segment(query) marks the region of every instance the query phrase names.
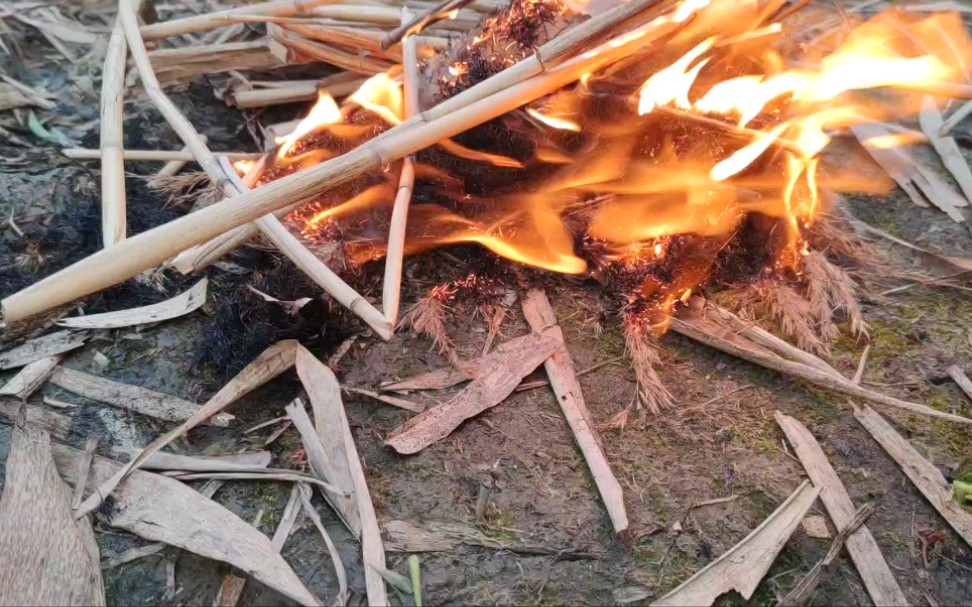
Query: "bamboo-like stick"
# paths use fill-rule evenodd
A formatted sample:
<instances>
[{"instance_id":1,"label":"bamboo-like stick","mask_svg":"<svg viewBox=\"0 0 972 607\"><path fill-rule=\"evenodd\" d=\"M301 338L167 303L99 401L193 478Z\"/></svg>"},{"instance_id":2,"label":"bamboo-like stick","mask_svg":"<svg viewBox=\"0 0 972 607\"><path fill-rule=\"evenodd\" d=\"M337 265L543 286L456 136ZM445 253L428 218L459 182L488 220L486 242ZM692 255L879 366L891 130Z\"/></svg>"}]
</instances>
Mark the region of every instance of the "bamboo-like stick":
<instances>
[{"instance_id":1,"label":"bamboo-like stick","mask_svg":"<svg viewBox=\"0 0 972 607\"><path fill-rule=\"evenodd\" d=\"M308 59L295 53L290 49L269 38L242 42L234 42L160 49L149 52L149 58L152 62L156 77L165 85L191 79L203 75L228 72L234 70L269 70L284 66L305 63Z\"/></svg>"},{"instance_id":2,"label":"bamboo-like stick","mask_svg":"<svg viewBox=\"0 0 972 607\"><path fill-rule=\"evenodd\" d=\"M120 19L116 19L109 41L102 73L100 132L101 186L103 247L109 247L126 238L127 232L127 207L123 155L124 90L127 46L123 28Z\"/></svg>"},{"instance_id":3,"label":"bamboo-like stick","mask_svg":"<svg viewBox=\"0 0 972 607\"><path fill-rule=\"evenodd\" d=\"M347 153L311 168L282 178L230 200L215 204L143 233L116 246L90 256L3 300L2 305L5 322L15 322L122 281L162 262L180 252L269 213L307 199L367 172L380 170L382 165L412 154L555 91L587 74L628 56L678 29L684 21L654 21L531 78L520 81L518 70L514 84L470 104L454 101L468 94L475 96L496 88L497 77L508 82L507 70L485 81L479 91L476 86L449 100L465 110L425 121L423 111L415 122L407 121ZM193 151L203 168L213 175L219 175L221 170L186 120L155 84L154 88L146 85L152 99L165 98L160 108ZM138 31L129 32L130 24L136 24L134 13L126 16L126 31L138 44L130 40L133 56L147 63ZM139 73L151 85L151 66L139 64ZM227 181L224 177L218 185L225 188ZM123 6L132 0L121 0Z\"/></svg>"},{"instance_id":4,"label":"bamboo-like stick","mask_svg":"<svg viewBox=\"0 0 972 607\"><path fill-rule=\"evenodd\" d=\"M381 313L302 244L273 214L257 219L256 223L263 234L303 272L339 302L361 318L385 340L391 339L392 326ZM259 175L260 168L255 167L241 180L225 159L222 161L225 174L241 192L246 192Z\"/></svg>"},{"instance_id":5,"label":"bamboo-like stick","mask_svg":"<svg viewBox=\"0 0 972 607\"><path fill-rule=\"evenodd\" d=\"M187 146L181 150L125 150L119 155L123 160L134 161L153 161L180 162L194 161L195 157ZM61 151L68 158L80 160L96 160L103 157L103 151L87 148L66 148ZM261 158L263 155L259 153L231 152L212 152L215 157L226 157L232 160Z\"/></svg>"},{"instance_id":6,"label":"bamboo-like stick","mask_svg":"<svg viewBox=\"0 0 972 607\"><path fill-rule=\"evenodd\" d=\"M380 42L381 49L388 49L406 37L418 33L430 25L447 18L454 12L458 14L459 9L469 4L473 0L444 0L444 1L423 12L412 19L403 23L388 33Z\"/></svg>"},{"instance_id":7,"label":"bamboo-like stick","mask_svg":"<svg viewBox=\"0 0 972 607\"><path fill-rule=\"evenodd\" d=\"M401 281L408 210L414 185L415 173L413 156L406 156L402 162L399 185L393 205L389 231L382 290L382 310L386 319L392 327L396 326L399 312ZM410 36L402 43L403 55L403 79L404 115L406 119L415 115L420 111L419 98L419 82L417 44L414 36ZM402 25L411 22L411 14L407 8L402 8Z\"/></svg>"},{"instance_id":8,"label":"bamboo-like stick","mask_svg":"<svg viewBox=\"0 0 972 607\"><path fill-rule=\"evenodd\" d=\"M170 160L155 174L154 178L162 178L174 176L180 172L190 160ZM184 153L191 156L189 148L184 146L180 152ZM204 135L200 135L200 137L205 143L208 138Z\"/></svg>"},{"instance_id":9,"label":"bamboo-like stick","mask_svg":"<svg viewBox=\"0 0 972 607\"><path fill-rule=\"evenodd\" d=\"M338 98L354 92L366 80L350 72L345 72L338 75L343 77L342 81L331 84L324 79L316 83L312 82L288 87L242 90L227 94L226 99L227 103L241 109L247 109L266 106L316 100L319 91L325 91L333 97ZM346 78L349 73L353 79Z\"/></svg>"},{"instance_id":10,"label":"bamboo-like stick","mask_svg":"<svg viewBox=\"0 0 972 607\"><path fill-rule=\"evenodd\" d=\"M252 13L279 16L287 16L305 12L315 7L335 2L339 0L273 0L257 4L250 4L236 8L204 14L147 25L141 28L141 38L145 40L153 40L181 34L198 32L218 28L226 25L225 17L241 14L248 14Z\"/></svg>"},{"instance_id":11,"label":"bamboo-like stick","mask_svg":"<svg viewBox=\"0 0 972 607\"><path fill-rule=\"evenodd\" d=\"M328 6L320 6L309 11L313 16L343 21L347 21L385 25L400 25L400 9L396 7L382 7L369 5L333 4ZM458 31L467 31L476 25L480 19L480 15L476 12L465 9L460 11L456 18L443 21L436 24L436 28Z\"/></svg>"},{"instance_id":12,"label":"bamboo-like stick","mask_svg":"<svg viewBox=\"0 0 972 607\"><path fill-rule=\"evenodd\" d=\"M268 23L267 30L273 39L287 47L311 58L348 70L368 76L388 71L394 64L378 57L357 54L334 46L328 45L308 39L279 25Z\"/></svg>"}]
</instances>

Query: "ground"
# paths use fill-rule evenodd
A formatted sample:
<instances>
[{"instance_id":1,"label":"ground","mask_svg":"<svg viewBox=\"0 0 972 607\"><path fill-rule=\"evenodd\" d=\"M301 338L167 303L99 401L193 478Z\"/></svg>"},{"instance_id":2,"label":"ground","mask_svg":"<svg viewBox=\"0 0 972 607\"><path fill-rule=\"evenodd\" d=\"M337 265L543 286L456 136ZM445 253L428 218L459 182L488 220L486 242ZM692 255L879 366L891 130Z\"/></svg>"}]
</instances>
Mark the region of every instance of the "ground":
<instances>
[{"instance_id":1,"label":"ground","mask_svg":"<svg viewBox=\"0 0 972 607\"><path fill-rule=\"evenodd\" d=\"M911 603L962 604L972 596L972 553L856 421L845 398L820 392L672 334L662 338L660 376L676 397L675 409L601 433L607 456L624 489L632 529L626 542L615 537L589 474L551 392L545 387L518 393L414 457L399 457L381 443L410 414L350 393L344 399L379 520L464 522L509 545L527 544L594 554L594 559L575 560L469 546L420 555L426 604L607 604L643 589L645 599L660 597L746 536L798 486L804 476L772 418L777 409L802 421L818 439L858 506L871 501L878 510L867 523ZM0 125L21 139L0 141L0 218L12 218L1 232L3 296L98 247L97 165L66 161L55 148L3 111ZM969 402L944 372L956 362L972 373L972 310L965 290L917 286L901 293L863 301L873 351L863 380L882 392L969 416ZM109 333L68 358L67 365L200 402L215 392L241 362L212 343L215 325L256 332L257 321L243 315L227 325L225 306L248 281L214 268L210 303L201 312L153 327ZM579 379L595 422L605 424L633 401L634 373L625 361L620 321L601 312L609 296L593 284L543 278L578 369L613 361ZM210 604L228 567L175 549L104 571L109 604ZM0 69L45 90L63 89L56 112L38 111L37 116L88 147L97 147L97 92L96 77L99 51L69 69L35 33L18 42L45 60L45 69L20 69L14 56L0 54ZM425 339L401 331L387 343L367 334L358 339L334 369L344 386L367 387L448 364ZM934 209L920 209L897 192L882 198L852 198L848 205L867 222L940 253L972 256L970 232ZM184 447L191 452L223 452L261 443L274 429L243 436L239 430L280 415L285 404L301 393L295 377L285 376L232 407L237 420L230 429L193 431ZM81 405L73 412L72 445L98 435L104 455L147 443L164 426L47 387L42 393ZM972 433L953 424L882 410L909 440L948 475L972 449ZM797 530L750 601L732 595L719 600L725 604L772 604L824 555L830 543ZM248 143L243 116L215 99L203 81L174 97L218 149L241 149ZM329 601L338 587L322 541L305 518L282 553L313 592ZM231 481L214 499L249 521L262 511L261 530L271 535L289 493L289 485ZM844 554L824 574L812 604L870 604L853 565ZM178 149L174 136L136 97L127 107L127 147ZM140 231L175 214L137 178L128 179L132 231ZM325 505L317 504L349 570L353 604L363 603L363 579L358 547ZM485 319L468 315L450 316L450 332L466 356L480 351L487 334ZM352 321L327 319L309 342L324 360L350 332L363 330ZM89 301L89 311L125 307L124 303L165 296L133 286ZM302 466L297 435L291 429L270 447L276 467ZM145 542L99 523L97 530L103 557ZM833 351L833 365L851 375L866 341L845 337ZM248 580L240 605L280 604L284 600L255 581ZM465 272L460 260L433 253L412 263L439 267L440 276L459 277ZM13 258L36 240L47 259L34 271L16 269ZM528 331L516 305L502 326L496 344ZM921 267L913 253L881 247L892 261L911 271ZM412 303L431 285L410 278L404 300ZM406 574L405 554L389 553L389 567ZM166 564L175 561L175 591L167 595ZM321 296L305 283L296 283L290 295ZM240 263L281 264L249 252ZM0 425L0 461L4 460L9 428ZM735 500L693 509L693 504L729 495ZM133 174L151 174L155 165L128 164ZM448 395L408 397L432 404ZM109 357L106 367L94 363L95 350ZM190 283L183 279L169 286L169 295ZM818 502L811 513L825 514Z\"/></svg>"}]
</instances>

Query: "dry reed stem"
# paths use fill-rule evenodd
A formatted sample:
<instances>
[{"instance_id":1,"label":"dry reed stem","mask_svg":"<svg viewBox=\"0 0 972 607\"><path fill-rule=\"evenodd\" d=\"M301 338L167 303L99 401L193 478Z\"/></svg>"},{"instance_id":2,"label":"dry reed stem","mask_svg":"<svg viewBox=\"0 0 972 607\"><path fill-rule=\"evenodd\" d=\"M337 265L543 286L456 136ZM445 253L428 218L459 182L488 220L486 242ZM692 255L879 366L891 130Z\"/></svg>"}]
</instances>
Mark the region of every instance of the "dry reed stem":
<instances>
[{"instance_id":1,"label":"dry reed stem","mask_svg":"<svg viewBox=\"0 0 972 607\"><path fill-rule=\"evenodd\" d=\"M147 40L155 40L181 34L199 32L226 26L225 18L241 14L248 14L252 13L277 16L285 16L303 13L315 7L331 3L338 0L275 0L257 4L250 4L236 8L204 14L147 25L141 28L140 38Z\"/></svg>"},{"instance_id":2,"label":"dry reed stem","mask_svg":"<svg viewBox=\"0 0 972 607\"><path fill-rule=\"evenodd\" d=\"M415 173L413 156L406 156L402 162L398 188L394 201L389 231L382 291L382 310L388 322L393 328L397 323L399 313L401 281L408 210L414 185ZM404 113L406 120L420 111L419 100L419 91L420 83L418 69L417 44L413 36L403 42L403 79ZM402 8L402 23L407 23L412 15L407 8Z\"/></svg>"},{"instance_id":3,"label":"dry reed stem","mask_svg":"<svg viewBox=\"0 0 972 607\"><path fill-rule=\"evenodd\" d=\"M458 134L559 89L594 71L639 51L681 28L683 22L653 22L545 71L536 55L533 60L541 74L531 77L528 59L433 108L436 119L429 120L430 112L423 112L415 122L407 121L347 153L311 168L282 178L230 200L226 200L143 233L116 246L90 256L3 300L2 304L4 319L9 323L29 317L61 304L122 281L166 260L180 252L275 211L306 200L323 191ZM164 94L153 78L129 0L120 0L128 7L123 16L133 55L150 96L193 152L204 169L214 175L221 175L221 170L191 125ZM465 111L442 114L443 110L457 105ZM216 183L226 189L228 182L224 175ZM478 100L467 104L470 97Z\"/></svg>"},{"instance_id":4,"label":"dry reed stem","mask_svg":"<svg viewBox=\"0 0 972 607\"><path fill-rule=\"evenodd\" d=\"M102 72L100 135L102 228L103 245L107 248L126 238L127 232L125 178L123 155L124 90L127 46L124 32L120 18L115 21L109 41Z\"/></svg>"},{"instance_id":5,"label":"dry reed stem","mask_svg":"<svg viewBox=\"0 0 972 607\"><path fill-rule=\"evenodd\" d=\"M190 162L196 159L186 145L182 150L124 150L121 155L124 160L133 161L143 161ZM102 152L98 150L85 148L66 148L61 151L68 158L79 160L96 160L102 158ZM243 152L212 152L215 157L227 157L233 160L261 158L263 154Z\"/></svg>"},{"instance_id":6,"label":"dry reed stem","mask_svg":"<svg viewBox=\"0 0 972 607\"><path fill-rule=\"evenodd\" d=\"M380 49L386 50L406 38L417 34L432 24L447 18L454 12L458 14L459 9L471 3L471 0L445 0L421 13L414 18L404 22L384 36L380 43Z\"/></svg>"}]
</instances>

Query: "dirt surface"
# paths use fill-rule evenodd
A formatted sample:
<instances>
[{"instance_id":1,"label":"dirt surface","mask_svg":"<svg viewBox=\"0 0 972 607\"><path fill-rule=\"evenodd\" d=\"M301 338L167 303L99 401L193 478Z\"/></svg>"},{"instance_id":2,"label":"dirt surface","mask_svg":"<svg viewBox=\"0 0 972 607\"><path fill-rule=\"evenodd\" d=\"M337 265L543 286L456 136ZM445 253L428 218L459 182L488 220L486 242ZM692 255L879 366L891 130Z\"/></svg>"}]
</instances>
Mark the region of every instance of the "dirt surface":
<instances>
[{"instance_id":1,"label":"dirt surface","mask_svg":"<svg viewBox=\"0 0 972 607\"><path fill-rule=\"evenodd\" d=\"M364 397L346 393L345 403L379 519L465 523L513 548L524 544L594 554L596 558L579 560L468 546L421 555L425 604L607 604L629 597L657 598L734 545L770 514L801 483L803 470L787 449L772 416L777 409L805 423L820 442L857 505L872 501L878 509L867 523L912 604L963 604L972 598L972 553L855 420L845 399L809 390L795 382L671 334L662 338L660 375L677 400L674 410L601 431L606 453L623 487L632 528L627 543L615 537L592 481L551 391L545 387L518 393L415 456L400 457L382 445L383 438L411 415ZM235 300L251 277L213 268L210 302L198 313L153 327L104 333L64 364L201 403L280 330L263 318L282 314L271 304ZM44 141L24 126L25 113L0 112L0 125L16 138L0 136L0 218L9 219L0 233L3 296L100 247L97 164L65 161L54 142ZM972 374L972 311L966 290L918 287L886 297L870 296L863 302L873 351L863 380L882 392L969 417L972 407L944 370L956 362ZM635 400L634 373L625 361L621 321L602 312L617 306L597 285L547 277L545 281L577 369L613 361L579 379L595 422L606 425ZM57 110L35 113L81 146L97 147L97 77L103 45L71 67L29 28L17 43L33 54L29 68L0 53L0 68L33 86L56 93ZM172 549L104 572L109 604L211 604L228 566ZM364 332L334 369L344 386L372 388L385 381L448 365L426 339L405 332L386 343ZM883 199L851 198L848 205L864 220L931 250L972 257L972 235L934 209L920 209L897 192ZM302 393L294 375L286 375L232 407L237 419L231 428L194 430L178 449L193 453L221 453L262 445L275 427L244 435L240 430L281 415L285 404ZM80 448L88 435L101 438L100 454L112 456L146 443L166 428L155 421L75 397L48 385L42 394L73 403L71 444ZM254 149L243 115L214 99L211 86L202 80L173 96L216 149ZM972 449L970 430L912 415L881 411L948 476ZM825 554L830 541L810 538L798 528L749 603L734 595L719 599L722 604L772 604ZM323 541L305 517L282 553L313 593L330 602L338 586ZM263 513L259 529L272 536L291 487L279 483L228 482L213 498L248 521ZM405 304L415 301L437 283L465 276L470 271L461 253L432 253L406 263ZM812 604L867 605L870 601L852 564L844 554L824 574ZM142 99L126 106L126 147L176 149L181 145ZM299 333L323 360L361 326L324 304L329 313ZM317 507L348 568L353 604L364 603L364 582L358 547L332 512L320 502ZM134 234L176 215L135 176L129 179L129 216ZM158 301L193 282L174 277L165 294L133 284L87 300L88 312ZM484 317L460 311L448 316L449 332L465 359L481 353L489 331ZM275 467L304 467L299 438L291 428L270 446ZM103 559L146 542L99 523L96 529ZM834 347L833 365L851 376L866 342L846 337ZM270 276L287 263L249 250L232 261ZM257 582L248 579L240 605L269 605L287 602ZM501 326L495 344L528 332L516 303ZM913 253L880 245L887 257L912 272L927 267ZM321 296L302 281L278 281L277 297ZM449 398L445 392L407 396L431 405ZM389 568L406 574L405 554L389 553ZM5 460L10 428L0 425L0 460ZM158 165L126 164L134 175L151 174ZM239 330L253 338L246 345L239 339L213 340ZM733 501L692 509L693 504L730 495ZM378 274L369 272L359 279L367 288ZM174 586L166 583L169 564L175 565ZM108 357L108 365L96 364L96 351ZM818 502L810 514L826 514ZM108 19L92 24L106 30Z\"/></svg>"}]
</instances>

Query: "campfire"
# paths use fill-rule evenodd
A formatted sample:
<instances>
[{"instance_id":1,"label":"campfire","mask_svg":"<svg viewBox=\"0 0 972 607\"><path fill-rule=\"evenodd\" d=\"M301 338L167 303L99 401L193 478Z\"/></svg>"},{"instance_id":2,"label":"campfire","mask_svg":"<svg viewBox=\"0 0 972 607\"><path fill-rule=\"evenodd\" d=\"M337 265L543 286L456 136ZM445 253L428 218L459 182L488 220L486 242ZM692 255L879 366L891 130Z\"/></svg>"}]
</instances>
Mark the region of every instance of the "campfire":
<instances>
[{"instance_id":1,"label":"campfire","mask_svg":"<svg viewBox=\"0 0 972 607\"><path fill-rule=\"evenodd\" d=\"M862 225L847 209L843 195L885 195L897 184L916 202L965 222L972 177L947 130L971 111L952 102L972 99L972 42L958 12L888 8L872 14L785 0L511 0L450 0L434 6L353 5L279 0L147 24L136 0L121 0L103 69L101 151L68 150L69 157L101 159L103 250L2 299L4 322L12 329L48 312L74 331L96 331L172 319L198 309L206 299L206 279L176 298L135 309L62 319L66 304L125 281L204 272L238 249L262 238L382 340L405 328L427 337L452 366L370 389L344 388L416 414L381 440L400 455L417 453L529 384L526 377L541 366L586 460L617 535L629 541L625 502L586 406L557 316L541 286L598 285L611 299L609 322L623 325L625 352L637 381L637 401L601 427L624 427L633 408L645 419L676 408L676 399L659 377L661 338L668 330L826 391L871 404L962 424L972 423L965 415L886 395L861 384L866 353L857 376L849 380L828 361L831 346L845 333L860 339L868 332L853 269L878 263L858 235ZM87 339L67 331L0 358L26 374L2 389L24 400L46 381L179 425L97 478L97 490L84 496L85 469L71 512L82 518L120 491L120 513L153 500L149 481L132 473L197 424L229 425L224 409L245 393L294 367L313 406L313 421L299 399L287 407L287 419L300 434L310 474L235 468L233 472L296 482L288 507L312 510L309 487L315 486L362 545L368 601L388 605L383 542L334 373L300 343L287 340L271 346L202 407L161 399L164 416L145 403L147 396L59 369L60 357ZM812 436L798 421L779 413L777 419L814 482L804 482L766 523L711 566L747 597L819 494L839 531L835 551L874 509L857 511ZM295 102L307 104L299 119L267 126L260 154L216 154L163 87L194 71L233 73L218 94L241 110ZM182 166L163 169L157 180L169 189L204 186L180 194L194 203L192 212L136 236L127 236L124 159L144 157L200 164L200 176L167 182ZM156 155L121 149L127 52L150 101L185 144L187 150ZM855 407L856 415L960 534L969 532L968 514L953 507L916 452L901 457L900 438L872 409ZM264 568L233 554L160 533L159 540L231 563L304 605L317 603L275 551L266 548ZM465 276L430 285L420 299L403 304L403 273L412 257L438 249L461 259ZM462 298L474 299L490 328L481 356L470 359L455 346L450 316ZM236 70L309 68L318 62L339 69L317 81L258 81ZM705 569L658 604L709 604L727 588L705 584ZM899 604L904 598L875 545L881 568L864 582L876 603ZM912 147L930 142L959 186L910 165ZM490 349L518 292L529 333ZM191 57L200 50L153 46L163 39L203 33L221 55ZM471 382L447 402L428 408L407 398L409 391L448 388ZM737 553L768 557L756 580L733 579ZM262 36L229 49L217 32L246 27ZM812 593L819 569L782 601L797 605ZM283 301L250 286L263 299L296 314L307 301ZM938 256L953 269L972 271L969 259ZM338 603L349 596L340 558ZM372 297L368 280L380 272L380 297ZM133 513L126 528L150 534ZM183 482L201 477L183 472L172 476Z\"/></svg>"},{"instance_id":2,"label":"campfire","mask_svg":"<svg viewBox=\"0 0 972 607\"><path fill-rule=\"evenodd\" d=\"M854 332L864 332L851 279L818 250L831 248L835 192L885 193L893 183L828 156L828 147L859 125L918 115L924 96L962 79L972 48L957 14L926 15L889 10L833 28L834 12L822 11L795 34L784 27L788 15L782 3L698 1L658 4L630 36L639 41L624 57L604 67L578 73L577 82L472 129L421 150L404 163L389 163L315 196L285 217L284 225L331 267L355 267L384 258L397 237L406 256L440 246L474 243L511 262L551 272L592 277L612 288L622 303L627 338L646 404L655 412L671 400L652 369L654 337L665 331L676 306L686 304L694 293L756 289L746 303L772 310L786 336L819 355L836 335L833 312L850 316ZM428 107L455 96L516 63L583 17L579 10L556 1L527 0L489 18L447 52L370 77L340 105L326 89L290 134L277 138L275 150L257 162L239 161L235 170L254 188L355 150ZM863 138L865 148L892 149L924 137L905 130ZM423 328L451 295L448 288L434 290L427 303L408 318ZM614 42L581 55L595 57ZM393 321L398 310L383 311Z\"/></svg>"}]
</instances>

